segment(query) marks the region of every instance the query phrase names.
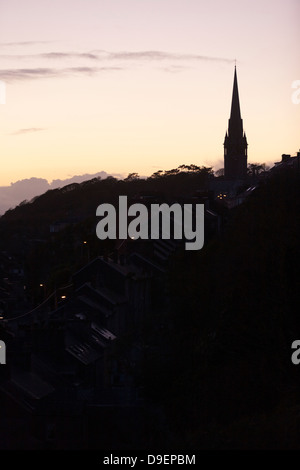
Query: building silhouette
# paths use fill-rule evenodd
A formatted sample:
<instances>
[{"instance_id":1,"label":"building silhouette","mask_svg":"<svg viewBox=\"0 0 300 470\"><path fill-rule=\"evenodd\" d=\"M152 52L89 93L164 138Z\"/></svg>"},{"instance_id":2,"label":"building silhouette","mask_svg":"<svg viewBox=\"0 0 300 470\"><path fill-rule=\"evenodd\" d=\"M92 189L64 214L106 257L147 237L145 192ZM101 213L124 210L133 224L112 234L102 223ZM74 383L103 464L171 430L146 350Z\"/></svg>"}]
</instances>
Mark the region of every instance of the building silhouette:
<instances>
[{"instance_id":1,"label":"building silhouette","mask_svg":"<svg viewBox=\"0 0 300 470\"><path fill-rule=\"evenodd\" d=\"M228 125L228 130L226 133L224 143L224 173L225 179L236 180L244 180L247 175L247 149L248 145L246 135L243 129L243 121L241 117L238 87L236 67L235 66L232 100L230 117Z\"/></svg>"}]
</instances>

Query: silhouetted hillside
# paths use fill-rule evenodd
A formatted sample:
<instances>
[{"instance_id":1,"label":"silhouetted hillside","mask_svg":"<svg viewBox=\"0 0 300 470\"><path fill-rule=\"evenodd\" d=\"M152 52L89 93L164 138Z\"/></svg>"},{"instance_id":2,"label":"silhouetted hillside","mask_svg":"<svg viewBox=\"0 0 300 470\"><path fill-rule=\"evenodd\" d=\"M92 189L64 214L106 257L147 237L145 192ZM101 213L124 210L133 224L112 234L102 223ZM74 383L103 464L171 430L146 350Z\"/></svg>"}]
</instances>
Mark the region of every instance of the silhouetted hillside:
<instances>
[{"instance_id":1,"label":"silhouetted hillside","mask_svg":"<svg viewBox=\"0 0 300 470\"><path fill-rule=\"evenodd\" d=\"M2 249L12 242L12 235L15 240L18 236L39 238L49 236L49 225L59 222L71 223L84 220L90 217L95 217L96 209L100 203L111 203L118 204L118 195L126 195L131 198L137 197L142 194L147 195L161 195L165 198L171 198L191 194L196 190L205 186L209 177L212 177L212 169L193 165L184 165L177 169L163 172L158 172L146 179L140 179L133 174L128 176L125 180L118 180L112 176L105 179L97 178L81 183L74 183L57 189L49 190L45 193L29 201L24 201L15 208L7 211L0 219L0 232Z\"/></svg>"},{"instance_id":2,"label":"silhouetted hillside","mask_svg":"<svg viewBox=\"0 0 300 470\"><path fill-rule=\"evenodd\" d=\"M94 178L105 178L109 176L106 172L102 171L92 174L76 175L63 180L59 179L55 179L50 184L46 179L33 177L20 180L13 182L8 186L0 186L0 213L1 215L11 208L15 207L23 201L32 199L32 198L42 194L49 190L60 188L75 183L79 183L90 180ZM113 176L119 178L123 175L115 174Z\"/></svg>"},{"instance_id":3,"label":"silhouetted hillside","mask_svg":"<svg viewBox=\"0 0 300 470\"><path fill-rule=\"evenodd\" d=\"M15 208L6 212L0 219L0 251L4 251L13 255L25 271L25 281L28 295L34 305L40 298L40 283L47 284L48 292L69 282L72 273L94 258L111 252L115 244L113 240L100 241L96 235L96 209L100 203L113 203L117 208L119 195L127 195L131 202L146 200L150 200L170 201L179 197L191 195L200 188L204 188L212 174L212 169L193 165L183 166L178 169L157 173L146 179L141 179L135 174L130 174L125 180L118 180L112 176L105 179L97 178L80 183L74 183L61 188L50 190L40 196L33 198L30 202L25 201Z\"/></svg>"},{"instance_id":4,"label":"silhouetted hillside","mask_svg":"<svg viewBox=\"0 0 300 470\"><path fill-rule=\"evenodd\" d=\"M300 337L300 249L299 245L300 225L300 191L299 178L294 172L280 173L254 192L247 202L235 210L223 238L205 247L198 253L182 253L175 257L171 271L170 290L171 303L167 321L172 346L169 355L154 354L149 360L147 371L148 389L150 396L165 407L170 428L171 444L185 448L299 448L299 427L300 383L299 368L291 363L291 343Z\"/></svg>"}]
</instances>

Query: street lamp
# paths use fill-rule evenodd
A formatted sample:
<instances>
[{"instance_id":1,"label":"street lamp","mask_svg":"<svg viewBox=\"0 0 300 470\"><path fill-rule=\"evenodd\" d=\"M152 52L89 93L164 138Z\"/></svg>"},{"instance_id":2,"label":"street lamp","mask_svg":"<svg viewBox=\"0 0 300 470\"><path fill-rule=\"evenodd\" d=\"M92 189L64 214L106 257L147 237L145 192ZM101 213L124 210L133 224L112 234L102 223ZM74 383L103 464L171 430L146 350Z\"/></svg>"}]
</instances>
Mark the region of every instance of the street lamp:
<instances>
[{"instance_id":1,"label":"street lamp","mask_svg":"<svg viewBox=\"0 0 300 470\"><path fill-rule=\"evenodd\" d=\"M46 287L44 283L40 283L39 285L41 289L42 287L43 291L43 296L42 300L45 300L46 296Z\"/></svg>"},{"instance_id":2,"label":"street lamp","mask_svg":"<svg viewBox=\"0 0 300 470\"><path fill-rule=\"evenodd\" d=\"M87 253L88 263L90 259L90 257L89 246L87 241L85 240L84 239L83 244L85 244L87 247Z\"/></svg>"}]
</instances>

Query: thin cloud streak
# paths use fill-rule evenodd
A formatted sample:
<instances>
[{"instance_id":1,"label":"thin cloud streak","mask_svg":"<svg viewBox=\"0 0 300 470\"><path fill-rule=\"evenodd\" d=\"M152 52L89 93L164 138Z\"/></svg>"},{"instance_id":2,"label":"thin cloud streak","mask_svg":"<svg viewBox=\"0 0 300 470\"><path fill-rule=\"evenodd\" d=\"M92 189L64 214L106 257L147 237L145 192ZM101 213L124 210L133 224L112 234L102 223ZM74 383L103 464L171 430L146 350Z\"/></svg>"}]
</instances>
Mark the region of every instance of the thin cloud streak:
<instances>
[{"instance_id":1,"label":"thin cloud streak","mask_svg":"<svg viewBox=\"0 0 300 470\"><path fill-rule=\"evenodd\" d=\"M38 44L48 44L54 41L23 41L19 42L2 42L0 43L0 47L4 47L9 46L7 47L16 46L30 46Z\"/></svg>"},{"instance_id":2,"label":"thin cloud streak","mask_svg":"<svg viewBox=\"0 0 300 470\"><path fill-rule=\"evenodd\" d=\"M194 54L186 54L172 53L161 51L126 51L112 52L101 50L95 50L93 51L77 53L79 52L51 52L34 54L12 55L7 54L0 56L1 58L10 59L42 59L40 58L49 59L89 59L102 61L105 60L118 60L148 61L182 60L195 61L207 61L220 62L233 63L234 59Z\"/></svg>"},{"instance_id":3,"label":"thin cloud streak","mask_svg":"<svg viewBox=\"0 0 300 470\"><path fill-rule=\"evenodd\" d=\"M0 79L9 82L24 80L38 79L43 78L56 78L69 76L82 75L92 75L103 72L114 71L119 71L124 69L120 67L71 67L69 68L60 69L56 68L34 68L14 69L10 69L0 70Z\"/></svg>"},{"instance_id":4,"label":"thin cloud streak","mask_svg":"<svg viewBox=\"0 0 300 470\"><path fill-rule=\"evenodd\" d=\"M94 54L89 52L85 53L67 52L68 53L60 52L50 52L48 53L43 53L38 55L42 58L49 59L57 59L76 58L89 59L98 60L99 58L98 56Z\"/></svg>"},{"instance_id":5,"label":"thin cloud streak","mask_svg":"<svg viewBox=\"0 0 300 470\"><path fill-rule=\"evenodd\" d=\"M11 54L1 54L0 57L2 59L16 60L31 59L86 59L99 60L99 56L91 53L64 52L47 52L49 53L27 54L17 54L13 55Z\"/></svg>"},{"instance_id":6,"label":"thin cloud streak","mask_svg":"<svg viewBox=\"0 0 300 470\"><path fill-rule=\"evenodd\" d=\"M179 73L183 71L189 70L191 67L179 65L170 65L163 67L159 67L159 71L160 70L164 72L173 73Z\"/></svg>"},{"instance_id":7,"label":"thin cloud streak","mask_svg":"<svg viewBox=\"0 0 300 470\"><path fill-rule=\"evenodd\" d=\"M130 51L110 52L102 50L97 50L93 51L80 53L74 52L53 52L25 55L0 55L1 58L7 58L19 60L24 59L43 59L48 60L59 59L77 59L81 60L86 59L107 63L118 62L118 66L113 66L104 64L100 67L77 66L61 68L51 67L21 68L0 70L0 79L8 82L46 78L56 78L68 76L85 75L94 75L102 72L119 71L129 67L129 62L131 61L130 66L140 63L164 63L164 66L159 68L161 71L169 73L177 73L187 69L186 62L190 65L193 62L218 62L233 63L234 59L215 57L193 54L184 54L172 53L161 51L140 51L134 52ZM126 67L122 66L122 62L126 62ZM178 64L180 61L182 65Z\"/></svg>"},{"instance_id":8,"label":"thin cloud streak","mask_svg":"<svg viewBox=\"0 0 300 470\"><path fill-rule=\"evenodd\" d=\"M18 135L25 134L29 133L42 131L47 130L44 128L23 128L25 129L20 129L8 135Z\"/></svg>"},{"instance_id":9,"label":"thin cloud streak","mask_svg":"<svg viewBox=\"0 0 300 470\"><path fill-rule=\"evenodd\" d=\"M186 54L172 53L161 51L139 51L135 52L125 51L113 53L102 51L97 51L106 54L108 59L115 60L154 60L158 61L165 60L184 60L207 61L212 61L232 63L234 59L222 58L218 57L208 56L193 54Z\"/></svg>"}]
</instances>

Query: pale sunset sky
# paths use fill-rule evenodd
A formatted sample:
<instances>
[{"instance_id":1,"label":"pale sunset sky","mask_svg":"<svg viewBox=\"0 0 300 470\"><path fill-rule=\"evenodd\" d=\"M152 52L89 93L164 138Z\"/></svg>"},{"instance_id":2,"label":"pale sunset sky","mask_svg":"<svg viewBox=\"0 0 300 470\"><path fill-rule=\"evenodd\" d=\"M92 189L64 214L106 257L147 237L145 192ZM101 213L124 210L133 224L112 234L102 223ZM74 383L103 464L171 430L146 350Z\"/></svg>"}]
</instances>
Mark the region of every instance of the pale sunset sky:
<instances>
[{"instance_id":1,"label":"pale sunset sky","mask_svg":"<svg viewBox=\"0 0 300 470\"><path fill-rule=\"evenodd\" d=\"M34 177L52 179L102 171L112 173L150 175L160 169L171 169L183 164L210 165L216 169L223 166L223 142L229 119L235 60L236 59L241 111L248 142L249 162L273 163L280 160L282 153L296 154L300 147L300 106L292 103L292 83L300 78L300 0L21 0L0 0L0 81L6 85L6 104L0 104L0 140L1 162L0 185L7 185L20 179Z\"/></svg>"}]
</instances>

